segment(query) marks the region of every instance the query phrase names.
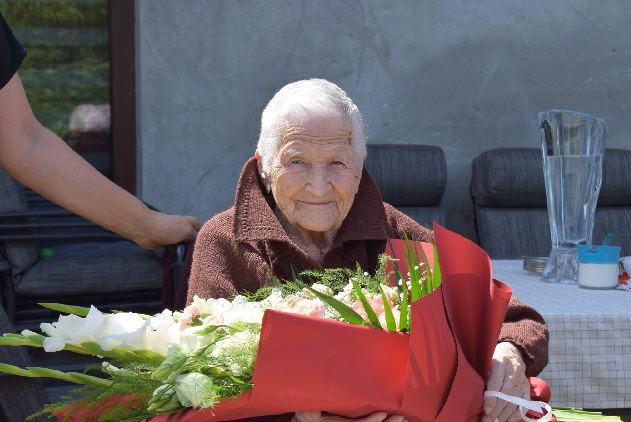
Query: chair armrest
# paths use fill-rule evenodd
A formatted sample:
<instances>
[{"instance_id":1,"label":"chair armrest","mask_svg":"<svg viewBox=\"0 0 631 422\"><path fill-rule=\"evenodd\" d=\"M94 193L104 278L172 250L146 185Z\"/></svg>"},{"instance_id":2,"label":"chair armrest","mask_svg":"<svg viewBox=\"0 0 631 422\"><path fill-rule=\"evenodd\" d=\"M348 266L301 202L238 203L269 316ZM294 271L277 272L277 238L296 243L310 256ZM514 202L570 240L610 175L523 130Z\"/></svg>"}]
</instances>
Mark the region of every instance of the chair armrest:
<instances>
[{"instance_id":1,"label":"chair armrest","mask_svg":"<svg viewBox=\"0 0 631 422\"><path fill-rule=\"evenodd\" d=\"M45 229L62 229L86 227L101 227L96 224L64 209L54 209L52 210L39 210L4 213L0 214L0 241L21 240L60 239L82 239L97 238L117 240L130 240L126 238L105 229L101 232L85 233L32 233L6 234L7 231L20 230ZM46 217L79 217L81 221L65 222L54 222L48 221L38 222L37 220L27 222L9 223L2 220L27 219L37 219Z\"/></svg>"}]
</instances>

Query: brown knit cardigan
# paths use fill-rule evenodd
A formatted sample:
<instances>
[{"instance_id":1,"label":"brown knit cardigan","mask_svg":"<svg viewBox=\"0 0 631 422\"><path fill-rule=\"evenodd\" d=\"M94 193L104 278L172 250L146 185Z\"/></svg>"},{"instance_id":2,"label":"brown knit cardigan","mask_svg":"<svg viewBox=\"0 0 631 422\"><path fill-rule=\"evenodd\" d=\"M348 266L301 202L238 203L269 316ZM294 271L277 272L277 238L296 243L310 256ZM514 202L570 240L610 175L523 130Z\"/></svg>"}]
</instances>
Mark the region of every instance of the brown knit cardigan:
<instances>
[{"instance_id":1,"label":"brown knit cardigan","mask_svg":"<svg viewBox=\"0 0 631 422\"><path fill-rule=\"evenodd\" d=\"M267 193L258 173L256 161L253 157L244 166L238 184L234 206L228 210L215 216L204 225L196 241L186 303L191 303L194 295L204 298L232 297L243 291L255 292L261 286L271 283L266 267L279 279L291 280L291 263L299 270L345 267L355 269L357 261L368 272L375 273L378 255L385 250L386 242L384 228L390 238L398 238L403 231L421 241L431 241L433 233L383 201L377 187L368 172L364 169L354 202L335 239L334 244L319 263L314 261L290 239L273 213L274 201L273 196ZM520 347L527 365L527 376L536 376L548 363L548 332L543 317L534 309L523 304L513 296L510 301L505 320L498 341L508 341Z\"/></svg>"}]
</instances>

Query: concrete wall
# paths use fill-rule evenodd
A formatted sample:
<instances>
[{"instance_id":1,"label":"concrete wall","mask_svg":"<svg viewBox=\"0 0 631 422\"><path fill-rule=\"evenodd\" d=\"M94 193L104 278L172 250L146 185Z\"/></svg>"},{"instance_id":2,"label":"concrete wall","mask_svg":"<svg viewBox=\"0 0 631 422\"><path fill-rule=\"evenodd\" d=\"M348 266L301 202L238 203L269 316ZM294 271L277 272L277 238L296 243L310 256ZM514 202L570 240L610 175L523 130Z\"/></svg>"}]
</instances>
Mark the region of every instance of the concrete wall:
<instances>
[{"instance_id":1,"label":"concrete wall","mask_svg":"<svg viewBox=\"0 0 631 422\"><path fill-rule=\"evenodd\" d=\"M447 227L474 240L472 209L468 191L472 159L487 149L512 146L539 147L537 112L554 108L577 110L604 118L610 125L608 146L631 149L631 3L627 0L541 0L432 1L247 0L137 0L137 50L139 186L142 198L165 212L193 214L203 221L232 205L238 176L245 161L254 154L261 111L274 93L288 82L313 77L327 78L342 87L358 105L368 127L369 142L414 143L441 146L447 157L448 185L442 204L447 213Z\"/></svg>"}]
</instances>

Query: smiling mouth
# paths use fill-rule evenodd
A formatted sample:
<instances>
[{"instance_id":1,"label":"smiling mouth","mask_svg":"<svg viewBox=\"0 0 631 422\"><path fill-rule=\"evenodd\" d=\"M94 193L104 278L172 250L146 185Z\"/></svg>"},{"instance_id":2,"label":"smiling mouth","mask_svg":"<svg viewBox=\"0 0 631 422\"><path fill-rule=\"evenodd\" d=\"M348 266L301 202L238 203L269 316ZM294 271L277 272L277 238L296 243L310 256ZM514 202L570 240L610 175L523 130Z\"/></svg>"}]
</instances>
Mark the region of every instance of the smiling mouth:
<instances>
[{"instance_id":1,"label":"smiling mouth","mask_svg":"<svg viewBox=\"0 0 631 422\"><path fill-rule=\"evenodd\" d=\"M315 206L321 206L328 205L333 203L333 201L319 202L309 202L303 201L305 204Z\"/></svg>"}]
</instances>

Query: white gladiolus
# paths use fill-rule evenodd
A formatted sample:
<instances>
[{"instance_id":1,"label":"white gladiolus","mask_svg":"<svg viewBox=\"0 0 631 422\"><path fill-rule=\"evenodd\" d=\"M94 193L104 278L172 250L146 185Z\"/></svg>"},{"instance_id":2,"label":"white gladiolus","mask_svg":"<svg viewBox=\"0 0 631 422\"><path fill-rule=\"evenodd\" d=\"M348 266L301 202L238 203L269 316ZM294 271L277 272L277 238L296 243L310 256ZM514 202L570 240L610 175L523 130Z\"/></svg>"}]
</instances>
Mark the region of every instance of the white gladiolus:
<instances>
[{"instance_id":1,"label":"white gladiolus","mask_svg":"<svg viewBox=\"0 0 631 422\"><path fill-rule=\"evenodd\" d=\"M131 351L136 350L151 350L166 357L168 344L179 341L179 330L172 328L176 325L170 310L164 310L161 314L155 317L145 320L139 315L132 313L122 313L107 315L105 320L95 339L103 349L108 351L116 348L120 348Z\"/></svg>"},{"instance_id":2,"label":"white gladiolus","mask_svg":"<svg viewBox=\"0 0 631 422\"><path fill-rule=\"evenodd\" d=\"M50 337L57 337L57 333L55 328L52 324L48 323L41 323L40 326L41 331L43 332Z\"/></svg>"},{"instance_id":3,"label":"white gladiolus","mask_svg":"<svg viewBox=\"0 0 631 422\"><path fill-rule=\"evenodd\" d=\"M143 349L147 349L146 345L149 341L145 341L146 328L150 325L150 320L145 321L140 315L133 313L119 313L108 315L97 335L97 341L102 349L108 351L118 347L130 350Z\"/></svg>"},{"instance_id":4,"label":"white gladiolus","mask_svg":"<svg viewBox=\"0 0 631 422\"><path fill-rule=\"evenodd\" d=\"M60 316L58 321L52 324L53 331L49 325L45 325L42 329L55 334L57 336L45 338L43 343L44 349L48 352L54 352L62 350L68 343L79 346L81 343L95 340L95 335L98 331L103 321L104 317L99 310L92 306L87 316L84 318L74 315Z\"/></svg>"},{"instance_id":5,"label":"white gladiolus","mask_svg":"<svg viewBox=\"0 0 631 422\"><path fill-rule=\"evenodd\" d=\"M177 324L173 318L171 311L165 309L160 315L151 319L149 333L148 333L151 350L163 356L167 356L168 345L179 341L179 330Z\"/></svg>"}]
</instances>

